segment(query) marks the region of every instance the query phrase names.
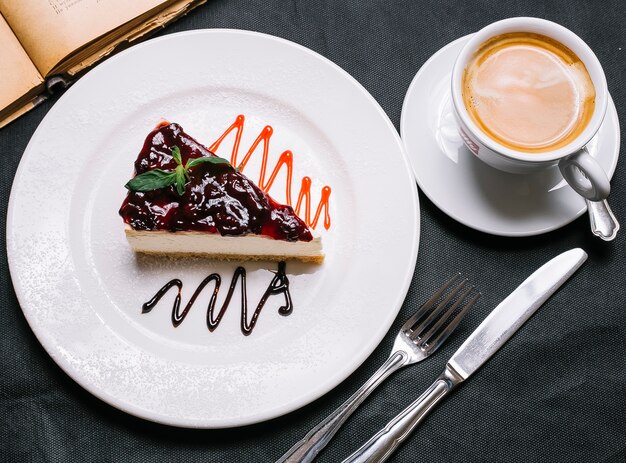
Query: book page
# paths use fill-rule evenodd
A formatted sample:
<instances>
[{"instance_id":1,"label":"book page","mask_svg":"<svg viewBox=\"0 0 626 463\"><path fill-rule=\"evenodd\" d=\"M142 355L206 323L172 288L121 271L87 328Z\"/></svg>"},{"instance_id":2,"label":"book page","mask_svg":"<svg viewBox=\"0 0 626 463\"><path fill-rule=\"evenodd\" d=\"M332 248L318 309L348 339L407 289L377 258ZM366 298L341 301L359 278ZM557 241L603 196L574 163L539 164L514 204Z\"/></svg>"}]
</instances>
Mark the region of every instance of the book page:
<instances>
[{"instance_id":1,"label":"book page","mask_svg":"<svg viewBox=\"0 0 626 463\"><path fill-rule=\"evenodd\" d=\"M66 57L76 50L128 22L148 12L156 12L172 0L4 0L0 0L0 11L41 74L45 76Z\"/></svg>"},{"instance_id":2,"label":"book page","mask_svg":"<svg viewBox=\"0 0 626 463\"><path fill-rule=\"evenodd\" d=\"M4 113L24 104L24 101L20 104L18 100L31 97L41 89L43 82L42 77L22 47L4 18L0 14L0 77L2 75L0 89L0 120L4 117Z\"/></svg>"},{"instance_id":3,"label":"book page","mask_svg":"<svg viewBox=\"0 0 626 463\"><path fill-rule=\"evenodd\" d=\"M136 24L129 23L115 33L108 36L109 40L104 44L96 44L97 46L88 47L64 61L61 72L67 74L70 78L80 73L89 68L104 58L148 36L156 30L161 28L185 14L190 10L204 3L207 0L176 0L157 12L159 13Z\"/></svg>"}]
</instances>

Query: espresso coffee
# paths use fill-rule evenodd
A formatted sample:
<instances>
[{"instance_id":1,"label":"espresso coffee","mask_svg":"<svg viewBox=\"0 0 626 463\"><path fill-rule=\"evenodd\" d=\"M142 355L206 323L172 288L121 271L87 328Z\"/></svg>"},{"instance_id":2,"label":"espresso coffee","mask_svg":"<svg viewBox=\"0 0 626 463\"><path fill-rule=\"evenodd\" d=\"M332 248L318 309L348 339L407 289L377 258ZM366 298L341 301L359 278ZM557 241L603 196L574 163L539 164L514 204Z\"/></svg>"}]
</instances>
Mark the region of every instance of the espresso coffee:
<instances>
[{"instance_id":1,"label":"espresso coffee","mask_svg":"<svg viewBox=\"0 0 626 463\"><path fill-rule=\"evenodd\" d=\"M569 144L585 129L594 111L595 101L595 87L584 64L573 51L562 44L546 36L529 33L507 33L492 38L481 45L464 71L462 93L465 106L470 116L482 131L499 144L515 150L530 153L539 153L554 150Z\"/></svg>"}]
</instances>

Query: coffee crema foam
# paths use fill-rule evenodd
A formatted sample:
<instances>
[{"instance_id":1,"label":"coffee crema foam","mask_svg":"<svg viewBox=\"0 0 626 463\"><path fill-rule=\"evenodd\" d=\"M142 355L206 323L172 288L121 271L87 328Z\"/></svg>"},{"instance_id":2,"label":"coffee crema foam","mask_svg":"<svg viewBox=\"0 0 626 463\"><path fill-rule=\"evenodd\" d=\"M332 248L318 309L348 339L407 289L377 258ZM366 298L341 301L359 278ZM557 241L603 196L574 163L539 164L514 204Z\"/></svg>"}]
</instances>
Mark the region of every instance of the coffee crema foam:
<instances>
[{"instance_id":1,"label":"coffee crema foam","mask_svg":"<svg viewBox=\"0 0 626 463\"><path fill-rule=\"evenodd\" d=\"M584 64L572 50L551 38L537 34L525 33L508 33L494 37L481 45L464 72L462 93L465 106L472 120L491 138L498 143L514 150L536 153L550 151L568 145L585 129L594 111L596 93L593 83Z\"/></svg>"}]
</instances>

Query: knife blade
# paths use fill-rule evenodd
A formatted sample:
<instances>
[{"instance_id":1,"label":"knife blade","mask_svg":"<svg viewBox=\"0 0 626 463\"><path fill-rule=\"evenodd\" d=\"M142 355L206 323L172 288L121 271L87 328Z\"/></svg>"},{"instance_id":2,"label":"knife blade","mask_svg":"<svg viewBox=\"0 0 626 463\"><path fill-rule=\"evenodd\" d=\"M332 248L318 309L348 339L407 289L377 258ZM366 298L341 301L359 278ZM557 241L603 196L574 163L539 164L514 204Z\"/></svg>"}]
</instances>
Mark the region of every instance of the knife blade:
<instances>
[{"instance_id":1,"label":"knife blade","mask_svg":"<svg viewBox=\"0 0 626 463\"><path fill-rule=\"evenodd\" d=\"M495 308L461 346L448 362L448 366L452 368L461 378L466 379L488 360L530 317L587 259L587 254L580 247L561 254L540 267Z\"/></svg>"},{"instance_id":2,"label":"knife blade","mask_svg":"<svg viewBox=\"0 0 626 463\"><path fill-rule=\"evenodd\" d=\"M587 254L580 247L561 254L539 268L495 308L453 355L447 363L443 373L439 377L419 398L394 418L380 431L359 449L346 459L343 463L364 463L383 462L392 454L434 407L444 397L483 365L537 310L587 259Z\"/></svg>"}]
</instances>

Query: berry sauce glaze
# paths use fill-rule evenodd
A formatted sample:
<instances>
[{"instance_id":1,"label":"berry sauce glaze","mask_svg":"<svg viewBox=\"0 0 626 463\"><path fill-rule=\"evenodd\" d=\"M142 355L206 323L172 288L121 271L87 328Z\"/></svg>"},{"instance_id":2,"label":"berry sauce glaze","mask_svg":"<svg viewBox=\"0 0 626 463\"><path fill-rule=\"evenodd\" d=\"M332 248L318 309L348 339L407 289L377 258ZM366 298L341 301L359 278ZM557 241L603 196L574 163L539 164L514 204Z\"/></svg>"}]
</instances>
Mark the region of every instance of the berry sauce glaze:
<instances>
[{"instance_id":1,"label":"berry sauce glaze","mask_svg":"<svg viewBox=\"0 0 626 463\"><path fill-rule=\"evenodd\" d=\"M291 206L279 204L244 175L228 164L204 163L189 169L190 179L182 196L178 195L175 185L147 192L137 192L129 191L119 211L125 223L136 230L187 231L200 231L230 235L260 234L276 239L291 241L312 241L312 235L306 224L296 215ZM173 171L177 165L171 154L175 145L180 149L183 166L189 159L215 155L183 131L179 124L164 122L157 126L148 136L135 162L136 176L154 168Z\"/></svg>"}]
</instances>

